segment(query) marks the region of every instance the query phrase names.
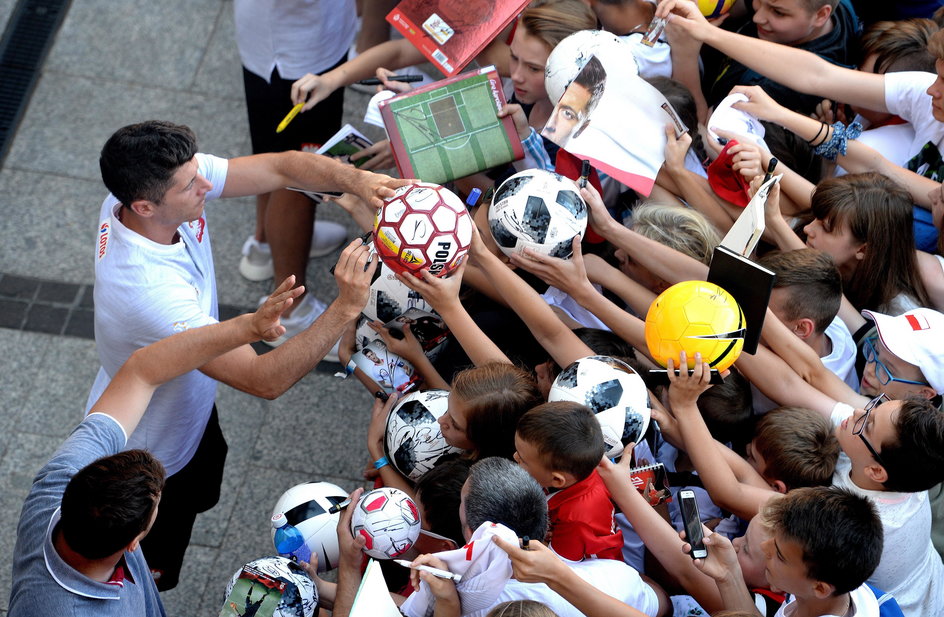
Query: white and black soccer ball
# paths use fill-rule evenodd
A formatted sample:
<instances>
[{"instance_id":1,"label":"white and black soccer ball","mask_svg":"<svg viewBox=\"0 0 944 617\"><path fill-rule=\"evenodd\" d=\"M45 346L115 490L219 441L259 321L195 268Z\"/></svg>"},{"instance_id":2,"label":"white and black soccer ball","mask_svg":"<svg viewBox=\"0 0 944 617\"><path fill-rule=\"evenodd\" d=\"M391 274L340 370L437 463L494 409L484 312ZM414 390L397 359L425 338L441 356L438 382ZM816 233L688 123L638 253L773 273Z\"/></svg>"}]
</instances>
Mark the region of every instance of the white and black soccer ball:
<instances>
[{"instance_id":1,"label":"white and black soccer ball","mask_svg":"<svg viewBox=\"0 0 944 617\"><path fill-rule=\"evenodd\" d=\"M560 99L568 86L576 77L592 56L597 55L604 66L626 66L628 61L635 74L638 74L638 67L631 45L614 34L603 30L583 30L570 35L562 40L549 54L545 67L545 89L550 100L556 104Z\"/></svg>"},{"instance_id":2,"label":"white and black soccer ball","mask_svg":"<svg viewBox=\"0 0 944 617\"><path fill-rule=\"evenodd\" d=\"M329 514L329 509L347 498L348 492L334 484L327 482L307 482L291 487L278 499L271 514L284 513L288 522L299 530L312 554L318 557L318 572L325 572L337 568L339 559L339 548L337 538L337 529L340 513ZM271 532L274 539L275 530Z\"/></svg>"},{"instance_id":3,"label":"white and black soccer ball","mask_svg":"<svg viewBox=\"0 0 944 617\"><path fill-rule=\"evenodd\" d=\"M503 182L496 191L488 211L489 228L498 247L507 255L521 253L524 248L530 248L539 253L555 257L568 258L572 255L572 242L574 237L585 232L588 219L588 210L576 184L571 180L557 173L540 169L530 169L515 174Z\"/></svg>"},{"instance_id":4,"label":"white and black soccer ball","mask_svg":"<svg viewBox=\"0 0 944 617\"><path fill-rule=\"evenodd\" d=\"M384 487L368 492L361 496L352 513L351 530L354 536L362 536L365 540L364 553L377 559L392 559L408 551L417 540L421 527L420 511L414 501L404 492L394 488Z\"/></svg>"},{"instance_id":5,"label":"white and black soccer ball","mask_svg":"<svg viewBox=\"0 0 944 617\"><path fill-rule=\"evenodd\" d=\"M427 390L412 393L401 399L391 411L387 419L385 438L386 455L396 469L410 480L415 481L432 468L445 456L461 453L461 449L450 446L443 438L438 419L447 412L449 391L443 390Z\"/></svg>"},{"instance_id":6,"label":"white and black soccer ball","mask_svg":"<svg viewBox=\"0 0 944 617\"><path fill-rule=\"evenodd\" d=\"M313 617L316 611L319 597L316 586L306 572L289 559L278 556L255 559L236 571L227 586L224 597L224 611L236 611L235 614L250 614L253 609L257 611L266 609L266 592L273 593L267 585L261 582L253 583L253 570L272 580L285 584L279 603L270 614L274 617ZM232 594L238 582L236 593ZM243 570L249 570L248 576Z\"/></svg>"},{"instance_id":7,"label":"white and black soccer ball","mask_svg":"<svg viewBox=\"0 0 944 617\"><path fill-rule=\"evenodd\" d=\"M607 450L606 455L611 458L619 456L624 446L631 442L639 442L646 430L650 421L651 405L646 387L642 379L628 364L608 356L590 356L578 360L567 367L557 376L550 389L548 401L572 401L586 405L593 411L601 425Z\"/></svg>"},{"instance_id":8,"label":"white and black soccer ball","mask_svg":"<svg viewBox=\"0 0 944 617\"><path fill-rule=\"evenodd\" d=\"M397 279L394 271L385 264L381 263L379 274L371 284L369 292L368 300L362 312L369 320L386 323L398 317L411 308L417 308L431 313L435 313L431 306L423 299L420 293L412 290Z\"/></svg>"}]
</instances>

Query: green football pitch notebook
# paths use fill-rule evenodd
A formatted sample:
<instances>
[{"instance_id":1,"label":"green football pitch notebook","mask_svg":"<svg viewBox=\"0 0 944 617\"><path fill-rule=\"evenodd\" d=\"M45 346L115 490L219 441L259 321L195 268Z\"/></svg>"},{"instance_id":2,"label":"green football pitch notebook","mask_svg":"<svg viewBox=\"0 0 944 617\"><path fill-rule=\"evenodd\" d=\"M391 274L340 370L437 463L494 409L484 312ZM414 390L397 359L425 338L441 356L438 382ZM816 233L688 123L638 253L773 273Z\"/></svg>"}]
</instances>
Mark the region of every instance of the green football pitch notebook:
<instances>
[{"instance_id":1,"label":"green football pitch notebook","mask_svg":"<svg viewBox=\"0 0 944 617\"><path fill-rule=\"evenodd\" d=\"M441 184L523 158L523 150L511 117L498 118L496 114L505 103L500 77L492 66L440 81L381 102L380 109L395 158L400 176Z\"/></svg>"}]
</instances>

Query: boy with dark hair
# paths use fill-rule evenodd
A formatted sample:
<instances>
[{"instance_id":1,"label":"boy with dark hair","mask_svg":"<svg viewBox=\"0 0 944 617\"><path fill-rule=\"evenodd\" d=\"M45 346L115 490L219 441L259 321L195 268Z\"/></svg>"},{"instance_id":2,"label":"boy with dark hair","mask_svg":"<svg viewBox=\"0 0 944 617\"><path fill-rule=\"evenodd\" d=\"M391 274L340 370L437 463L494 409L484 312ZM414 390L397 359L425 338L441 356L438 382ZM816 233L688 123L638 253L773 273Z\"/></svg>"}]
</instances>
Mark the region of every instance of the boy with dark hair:
<instances>
[{"instance_id":1,"label":"boy with dark hair","mask_svg":"<svg viewBox=\"0 0 944 617\"><path fill-rule=\"evenodd\" d=\"M551 546L560 556L577 561L589 557L595 557L621 560L622 534L615 526L613 504L596 468L605 451L602 429L590 408L577 403L561 401L542 404L528 411L519 420L515 437L515 460L549 493L548 504L550 524Z\"/></svg>"},{"instance_id":2,"label":"boy with dark hair","mask_svg":"<svg viewBox=\"0 0 944 617\"><path fill-rule=\"evenodd\" d=\"M855 60L855 44L859 29L855 12L850 0L758 0L748 7L754 6L752 21L741 28L737 33L750 37L773 42L809 51L830 62L843 66L851 66ZM726 56L712 78L707 80L706 99L709 106L715 106L737 85L759 85L782 105L806 114L811 113L820 101L818 97L804 94L765 77L732 58Z\"/></svg>"},{"instance_id":3,"label":"boy with dark hair","mask_svg":"<svg viewBox=\"0 0 944 617\"><path fill-rule=\"evenodd\" d=\"M858 377L855 370L855 345L849 330L838 316L842 298L842 280L831 256L815 249L806 248L789 251L775 251L762 256L757 262L777 274L769 305L770 310L795 334L817 353L825 366L852 388L858 387Z\"/></svg>"},{"instance_id":4,"label":"boy with dark hair","mask_svg":"<svg viewBox=\"0 0 944 617\"><path fill-rule=\"evenodd\" d=\"M782 498L771 500L760 515L772 536L760 544L767 564L767 577L772 587L788 593L788 599L776 615L878 615L878 604L874 593L865 583L879 563L883 549L883 525L869 499L834 487L795 489Z\"/></svg>"}]
</instances>

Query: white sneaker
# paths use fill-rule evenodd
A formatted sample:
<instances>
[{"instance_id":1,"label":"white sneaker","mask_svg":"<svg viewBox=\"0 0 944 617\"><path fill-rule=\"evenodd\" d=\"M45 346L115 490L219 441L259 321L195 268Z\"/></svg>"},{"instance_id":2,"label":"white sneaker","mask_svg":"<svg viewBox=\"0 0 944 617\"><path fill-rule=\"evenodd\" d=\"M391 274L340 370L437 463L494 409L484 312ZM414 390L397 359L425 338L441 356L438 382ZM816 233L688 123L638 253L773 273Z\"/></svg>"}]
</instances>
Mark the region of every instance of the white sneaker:
<instances>
[{"instance_id":1,"label":"white sneaker","mask_svg":"<svg viewBox=\"0 0 944 617\"><path fill-rule=\"evenodd\" d=\"M263 281L272 278L274 273L270 248L268 244L258 242L252 234L247 239L242 248L242 257L239 264L238 270L242 276L251 281Z\"/></svg>"},{"instance_id":2,"label":"white sneaker","mask_svg":"<svg viewBox=\"0 0 944 617\"><path fill-rule=\"evenodd\" d=\"M330 254L343 245L348 238L348 232L345 226L335 222L323 220L316 220L314 224L310 253L310 257L319 257Z\"/></svg>"},{"instance_id":3,"label":"white sneaker","mask_svg":"<svg viewBox=\"0 0 944 617\"><path fill-rule=\"evenodd\" d=\"M281 318L281 324L286 328L286 332L278 338L272 341L262 341L270 346L277 347L309 327L327 308L325 304L316 298L309 292L296 307L290 316ZM338 340L332 349L327 352L324 359L339 363L338 352ZM265 296L260 301L261 305L269 296Z\"/></svg>"}]
</instances>

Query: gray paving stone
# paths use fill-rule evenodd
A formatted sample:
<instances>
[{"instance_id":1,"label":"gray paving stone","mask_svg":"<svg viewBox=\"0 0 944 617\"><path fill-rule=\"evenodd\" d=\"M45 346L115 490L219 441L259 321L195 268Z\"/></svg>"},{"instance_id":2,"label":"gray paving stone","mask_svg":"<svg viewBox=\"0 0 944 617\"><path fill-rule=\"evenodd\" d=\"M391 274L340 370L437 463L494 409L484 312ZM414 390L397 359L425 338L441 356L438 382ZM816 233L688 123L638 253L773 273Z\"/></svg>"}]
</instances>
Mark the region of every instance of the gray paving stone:
<instances>
[{"instance_id":1,"label":"gray paving stone","mask_svg":"<svg viewBox=\"0 0 944 617\"><path fill-rule=\"evenodd\" d=\"M167 0L157 3L146 0L125 0L119 7L108 0L85 0L72 4L47 61L46 69L71 75L90 77L107 82L118 81L165 88L186 88L194 78L204 51L206 35L217 15L227 3L217 0Z\"/></svg>"},{"instance_id":2,"label":"gray paving stone","mask_svg":"<svg viewBox=\"0 0 944 617\"><path fill-rule=\"evenodd\" d=\"M94 244L98 221L98 212L105 193L100 180L88 181L40 172L12 170L8 159L6 168L0 171L0 207L5 213L16 212L15 216L0 216L0 262L5 272L35 278L90 284L94 282Z\"/></svg>"},{"instance_id":3,"label":"gray paving stone","mask_svg":"<svg viewBox=\"0 0 944 617\"><path fill-rule=\"evenodd\" d=\"M50 337L45 353L32 374L33 384L42 384L41 388L32 388L24 404L10 415L17 430L51 436L63 441L84 416L88 394L98 370L98 360L93 341L68 337Z\"/></svg>"},{"instance_id":4,"label":"gray paving stone","mask_svg":"<svg viewBox=\"0 0 944 617\"><path fill-rule=\"evenodd\" d=\"M163 89L122 82L103 89L101 79L46 71L40 80L7 160L8 167L51 173L100 181L98 158L101 147L112 133L121 126L150 119L162 119L190 126L196 133L202 150L227 157L248 153L248 131L241 128L247 123L242 101L172 89ZM71 96L62 96L63 91L69 92ZM95 205L100 205L103 194Z\"/></svg>"}]
</instances>

